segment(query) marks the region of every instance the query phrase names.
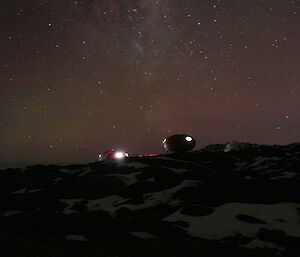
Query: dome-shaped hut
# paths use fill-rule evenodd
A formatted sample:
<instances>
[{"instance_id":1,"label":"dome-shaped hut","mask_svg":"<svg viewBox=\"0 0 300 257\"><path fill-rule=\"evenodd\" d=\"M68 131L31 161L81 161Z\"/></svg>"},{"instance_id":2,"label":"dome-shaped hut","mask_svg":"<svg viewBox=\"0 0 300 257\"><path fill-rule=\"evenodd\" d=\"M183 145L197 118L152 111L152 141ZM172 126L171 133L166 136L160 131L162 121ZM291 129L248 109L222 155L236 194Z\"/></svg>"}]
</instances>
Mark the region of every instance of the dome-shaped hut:
<instances>
[{"instance_id":1,"label":"dome-shaped hut","mask_svg":"<svg viewBox=\"0 0 300 257\"><path fill-rule=\"evenodd\" d=\"M185 134L175 134L177 135L173 135L163 140L163 145L165 149L169 152L187 152L191 150L195 147L196 143L195 139L189 135Z\"/></svg>"}]
</instances>

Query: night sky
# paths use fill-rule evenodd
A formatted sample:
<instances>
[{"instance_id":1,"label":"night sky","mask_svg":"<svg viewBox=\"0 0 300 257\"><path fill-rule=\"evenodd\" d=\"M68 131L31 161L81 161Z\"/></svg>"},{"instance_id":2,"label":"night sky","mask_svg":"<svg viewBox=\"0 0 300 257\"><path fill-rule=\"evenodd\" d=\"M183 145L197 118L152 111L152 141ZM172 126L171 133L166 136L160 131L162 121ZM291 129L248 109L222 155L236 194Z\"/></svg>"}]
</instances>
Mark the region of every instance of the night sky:
<instances>
[{"instance_id":1,"label":"night sky","mask_svg":"<svg viewBox=\"0 0 300 257\"><path fill-rule=\"evenodd\" d=\"M222 143L233 140L263 144L286 144L300 141L300 1L282 0L121 0L81 0L76 1L62 0L0 0L0 164L64 163L94 161L99 153L111 148L127 150L130 154L163 153L162 139L176 133L189 133L196 139L198 148L209 144Z\"/></svg>"}]
</instances>

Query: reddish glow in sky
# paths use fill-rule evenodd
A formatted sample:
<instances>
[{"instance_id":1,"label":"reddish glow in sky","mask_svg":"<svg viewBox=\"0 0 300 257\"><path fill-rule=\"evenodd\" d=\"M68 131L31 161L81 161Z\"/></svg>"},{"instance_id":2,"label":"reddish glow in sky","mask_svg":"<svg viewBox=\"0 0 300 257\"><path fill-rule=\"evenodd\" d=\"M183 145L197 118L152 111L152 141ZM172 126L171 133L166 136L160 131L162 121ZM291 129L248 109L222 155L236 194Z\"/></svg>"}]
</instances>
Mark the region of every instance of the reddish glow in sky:
<instances>
[{"instance_id":1,"label":"reddish glow in sky","mask_svg":"<svg viewBox=\"0 0 300 257\"><path fill-rule=\"evenodd\" d=\"M69 1L53 0L49 1L31 0L27 1L5 0L0 2L0 122L0 164L81 162L97 160L98 153L115 147L133 154L163 153L162 140L173 133L187 133L194 136L199 148L209 144L222 143L233 140L263 144L286 144L299 141L300 135L300 31L300 1L256 0L249 1L225 0L188 0L130 0L126 1L104 0Z\"/></svg>"}]
</instances>

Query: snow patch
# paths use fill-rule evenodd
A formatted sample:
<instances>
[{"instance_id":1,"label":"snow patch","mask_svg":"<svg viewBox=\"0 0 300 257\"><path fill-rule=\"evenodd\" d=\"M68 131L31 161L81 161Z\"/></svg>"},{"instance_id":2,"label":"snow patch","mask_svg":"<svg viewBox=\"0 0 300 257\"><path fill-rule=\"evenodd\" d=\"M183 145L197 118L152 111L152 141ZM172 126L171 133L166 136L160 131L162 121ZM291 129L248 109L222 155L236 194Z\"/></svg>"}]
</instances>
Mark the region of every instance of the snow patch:
<instances>
[{"instance_id":1,"label":"snow patch","mask_svg":"<svg viewBox=\"0 0 300 257\"><path fill-rule=\"evenodd\" d=\"M168 204L171 206L177 206L182 202L175 199L172 199L173 195L180 190L186 187L193 187L198 186L202 181L186 180L180 184L176 186L162 191L144 194L144 203L140 204L125 204L126 201L130 200L130 198L125 199L117 195L113 195L98 199L88 200L87 207L88 211L96 211L100 210L109 212L113 216L115 216L117 210L121 208L125 208L133 211L138 210L149 208L161 204Z\"/></svg>"},{"instance_id":2,"label":"snow patch","mask_svg":"<svg viewBox=\"0 0 300 257\"><path fill-rule=\"evenodd\" d=\"M243 150L253 149L257 147L259 145L249 143L245 143L234 141L232 141L225 145L224 152L238 151Z\"/></svg>"},{"instance_id":3,"label":"snow patch","mask_svg":"<svg viewBox=\"0 0 300 257\"><path fill-rule=\"evenodd\" d=\"M209 239L221 239L239 234L240 234L246 237L255 237L259 229L262 228L273 230L274 229L282 231L291 236L300 237L299 222L298 224L299 216L297 208L300 208L300 204L284 202L285 203L271 204L256 204L238 203L234 202L225 204L219 207L214 208L215 212L209 215L196 217L182 214L180 210L176 212L164 219L165 221L174 222L179 220L188 222L190 224L186 229L191 236ZM239 220L235 217L240 214L245 214L256 218L266 222L266 224L250 223ZM287 220L283 223L278 220Z\"/></svg>"},{"instance_id":4,"label":"snow patch","mask_svg":"<svg viewBox=\"0 0 300 257\"><path fill-rule=\"evenodd\" d=\"M254 239L254 240L247 244L242 246L243 247L251 249L276 249L280 251L284 251L286 249L283 247L281 247L276 244L269 242L263 241L259 239Z\"/></svg>"},{"instance_id":5,"label":"snow patch","mask_svg":"<svg viewBox=\"0 0 300 257\"><path fill-rule=\"evenodd\" d=\"M138 175L142 173L140 172L136 173L126 174L111 174L101 176L103 177L109 177L111 176L119 178L122 182L128 186L133 184L139 181L138 180L136 177Z\"/></svg>"},{"instance_id":6,"label":"snow patch","mask_svg":"<svg viewBox=\"0 0 300 257\"><path fill-rule=\"evenodd\" d=\"M174 168L162 166L162 168L165 168L178 174L182 174L188 171L189 170L185 169Z\"/></svg>"},{"instance_id":7,"label":"snow patch","mask_svg":"<svg viewBox=\"0 0 300 257\"><path fill-rule=\"evenodd\" d=\"M83 199L59 199L59 201L63 203L69 205L61 212L67 215L73 214L74 213L78 213L78 211L72 210L73 205L79 202L83 201Z\"/></svg>"},{"instance_id":8,"label":"snow patch","mask_svg":"<svg viewBox=\"0 0 300 257\"><path fill-rule=\"evenodd\" d=\"M58 177L58 178L53 179L53 183L56 184L57 184L58 181L62 180L62 177Z\"/></svg>"},{"instance_id":9,"label":"snow patch","mask_svg":"<svg viewBox=\"0 0 300 257\"><path fill-rule=\"evenodd\" d=\"M234 170L239 170L247 166L248 163L246 162L236 162L235 167L236 165L236 169Z\"/></svg>"},{"instance_id":10,"label":"snow patch","mask_svg":"<svg viewBox=\"0 0 300 257\"><path fill-rule=\"evenodd\" d=\"M117 164L120 166L125 167L129 167L137 169L140 169L145 168L151 166L148 164L146 164L138 162L122 163L121 162Z\"/></svg>"},{"instance_id":11,"label":"snow patch","mask_svg":"<svg viewBox=\"0 0 300 257\"><path fill-rule=\"evenodd\" d=\"M25 213L24 211L16 210L10 210L6 211L3 215L5 217L6 217L18 214Z\"/></svg>"},{"instance_id":12,"label":"snow patch","mask_svg":"<svg viewBox=\"0 0 300 257\"><path fill-rule=\"evenodd\" d=\"M276 157L266 157L260 156L255 158L253 163L247 167L255 167L259 168L257 167L267 166L267 168L271 164L278 161L282 160L283 159L275 156ZM265 164L266 164L267 162L267 165L262 165Z\"/></svg>"},{"instance_id":13,"label":"snow patch","mask_svg":"<svg viewBox=\"0 0 300 257\"><path fill-rule=\"evenodd\" d=\"M150 233L146 232L130 232L130 234L134 235L134 236L139 238L142 239L146 240L149 239L154 239L158 238L158 237Z\"/></svg>"},{"instance_id":14,"label":"snow patch","mask_svg":"<svg viewBox=\"0 0 300 257\"><path fill-rule=\"evenodd\" d=\"M68 234L70 235L66 235L65 238L66 240L77 241L88 241L87 237L83 235L73 234Z\"/></svg>"},{"instance_id":15,"label":"snow patch","mask_svg":"<svg viewBox=\"0 0 300 257\"><path fill-rule=\"evenodd\" d=\"M291 172L285 171L287 172L281 172L281 175L279 176L274 176L270 178L271 180L282 179L288 179L293 178L297 176L297 173L295 172Z\"/></svg>"},{"instance_id":16,"label":"snow patch","mask_svg":"<svg viewBox=\"0 0 300 257\"><path fill-rule=\"evenodd\" d=\"M45 190L41 188L37 188L39 189L32 189L27 191L27 193L33 193Z\"/></svg>"},{"instance_id":17,"label":"snow patch","mask_svg":"<svg viewBox=\"0 0 300 257\"><path fill-rule=\"evenodd\" d=\"M87 207L88 211L98 211L100 210L109 212L112 216L114 216L116 211L120 208L119 205L124 202L128 200L117 195L113 195L98 199L96 199L88 200Z\"/></svg>"},{"instance_id":18,"label":"snow patch","mask_svg":"<svg viewBox=\"0 0 300 257\"><path fill-rule=\"evenodd\" d=\"M276 165L282 158L276 157L278 156L272 157L268 157L258 156L250 163L244 162L236 163L236 169L234 170L238 171L242 169L250 169L258 171L263 170L268 170L263 173L267 173L278 172L278 170L272 169L272 166Z\"/></svg>"},{"instance_id":19,"label":"snow patch","mask_svg":"<svg viewBox=\"0 0 300 257\"><path fill-rule=\"evenodd\" d=\"M27 188L25 188L15 191L13 191L12 194L24 194L26 192Z\"/></svg>"},{"instance_id":20,"label":"snow patch","mask_svg":"<svg viewBox=\"0 0 300 257\"><path fill-rule=\"evenodd\" d=\"M62 169L57 170L62 173L71 174L76 174L80 172L80 170L75 170L69 169L71 170L67 169L64 168Z\"/></svg>"},{"instance_id":21,"label":"snow patch","mask_svg":"<svg viewBox=\"0 0 300 257\"><path fill-rule=\"evenodd\" d=\"M174 199L172 199L173 195L180 190L187 187L195 187L204 182L199 181L189 180L184 180L182 183L174 187L161 191L157 192L149 193L143 195L144 199L144 203L138 205L128 204L124 204L119 206L119 208L123 207L132 210L139 210L148 208L156 206L160 204L168 204L171 206L178 206L181 202L181 201Z\"/></svg>"},{"instance_id":22,"label":"snow patch","mask_svg":"<svg viewBox=\"0 0 300 257\"><path fill-rule=\"evenodd\" d=\"M83 168L82 172L77 176L80 177L87 175L85 174L87 174L92 172L90 168Z\"/></svg>"},{"instance_id":23,"label":"snow patch","mask_svg":"<svg viewBox=\"0 0 300 257\"><path fill-rule=\"evenodd\" d=\"M150 182L155 182L155 178L153 177L149 177L151 178L144 180Z\"/></svg>"}]
</instances>

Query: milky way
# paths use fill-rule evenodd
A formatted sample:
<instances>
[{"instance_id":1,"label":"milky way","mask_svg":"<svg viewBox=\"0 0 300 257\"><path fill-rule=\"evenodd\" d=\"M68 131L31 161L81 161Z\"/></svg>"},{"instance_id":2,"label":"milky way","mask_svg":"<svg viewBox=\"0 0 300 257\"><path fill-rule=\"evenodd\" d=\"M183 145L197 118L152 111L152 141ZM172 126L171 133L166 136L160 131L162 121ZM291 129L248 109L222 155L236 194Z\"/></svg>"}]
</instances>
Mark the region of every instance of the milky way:
<instances>
[{"instance_id":1,"label":"milky way","mask_svg":"<svg viewBox=\"0 0 300 257\"><path fill-rule=\"evenodd\" d=\"M256 0L249 1L225 0L208 1L194 0L136 0L120 1L114 0L50 1L30 0L26 1L4 0L0 4L0 164L13 164L79 162L96 160L98 153L111 148L123 149L133 154L163 153L161 141L167 136L176 133L188 133L194 136L199 147L233 140L263 144L285 144L299 141L300 135L300 43L300 1Z\"/></svg>"}]
</instances>

